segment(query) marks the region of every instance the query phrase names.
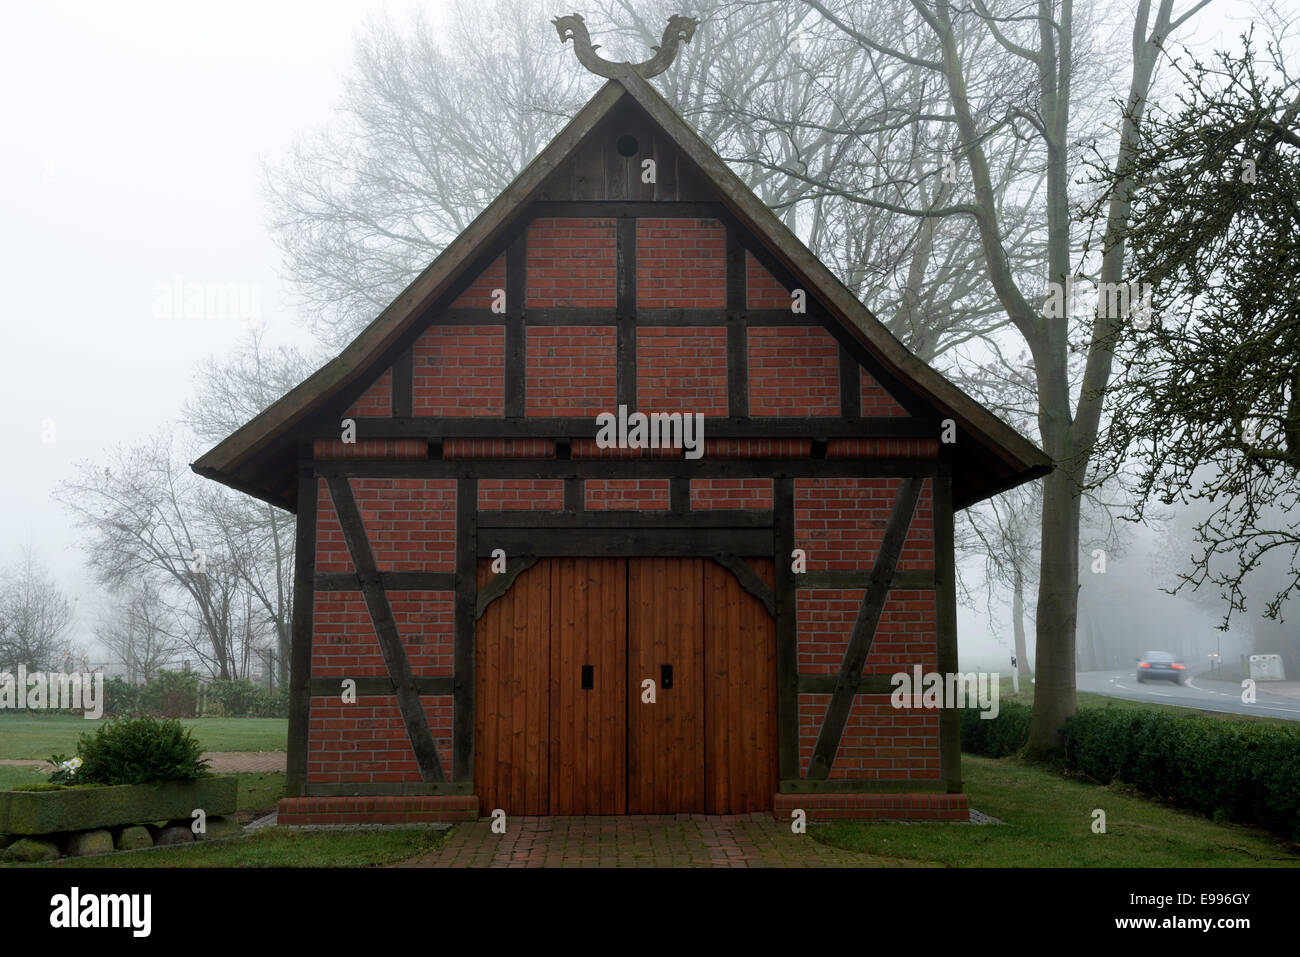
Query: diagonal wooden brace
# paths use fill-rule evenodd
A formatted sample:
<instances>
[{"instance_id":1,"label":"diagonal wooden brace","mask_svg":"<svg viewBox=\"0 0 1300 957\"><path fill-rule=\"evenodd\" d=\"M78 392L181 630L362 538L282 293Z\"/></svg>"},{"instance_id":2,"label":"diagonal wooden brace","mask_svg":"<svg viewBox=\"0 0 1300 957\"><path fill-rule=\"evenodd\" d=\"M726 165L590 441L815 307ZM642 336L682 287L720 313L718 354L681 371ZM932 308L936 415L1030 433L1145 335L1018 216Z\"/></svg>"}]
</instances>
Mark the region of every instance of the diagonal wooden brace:
<instances>
[{"instance_id":1,"label":"diagonal wooden brace","mask_svg":"<svg viewBox=\"0 0 1300 957\"><path fill-rule=\"evenodd\" d=\"M344 477L329 477L327 483L351 558L361 582L361 588L387 669L394 686L394 693L423 781L440 782L446 780L433 737L396 624L349 480Z\"/></svg>"},{"instance_id":2,"label":"diagonal wooden brace","mask_svg":"<svg viewBox=\"0 0 1300 957\"><path fill-rule=\"evenodd\" d=\"M869 580L815 746L807 776L811 780L826 780L833 764L862 676L862 672L881 617L924 480L919 477L903 480L888 520Z\"/></svg>"}]
</instances>

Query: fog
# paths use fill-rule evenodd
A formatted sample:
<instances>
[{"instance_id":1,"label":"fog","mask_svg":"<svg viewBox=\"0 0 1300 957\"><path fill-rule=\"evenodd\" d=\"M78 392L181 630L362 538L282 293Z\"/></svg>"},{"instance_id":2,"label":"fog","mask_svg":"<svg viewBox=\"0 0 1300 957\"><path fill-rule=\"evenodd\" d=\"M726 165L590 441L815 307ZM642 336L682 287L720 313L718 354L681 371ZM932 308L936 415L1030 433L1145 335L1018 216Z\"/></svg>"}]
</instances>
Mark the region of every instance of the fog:
<instances>
[{"instance_id":1,"label":"fog","mask_svg":"<svg viewBox=\"0 0 1300 957\"><path fill-rule=\"evenodd\" d=\"M0 184L0 274L6 294L0 424L9 439L0 516L0 564L8 564L29 543L79 605L74 640L92 646L90 610L97 592L88 581L77 531L50 493L76 461L168 427L191 390L194 364L206 355L229 351L246 331L240 316L195 320L159 315L159 287L189 281L236 284L250 295L270 340L311 346L265 223L262 163L281 158L295 137L330 120L351 60L354 35L369 17L387 14L400 24L417 7L435 20L445 12L445 3L391 3L380 0L234 0L220 4L46 2L7 6L0 41ZM1079 632L1080 652L1099 667L1122 668L1143 650L1162 647L1201 663L1216 649L1229 661L1249 650L1249 629L1216 632L1219 614L1191 600L1160 593L1160 546L1154 533L1139 529L1122 556L1110 557L1104 575L1083 570ZM1006 595L996 595L993 621L977 586L977 606L959 612L961 667L1007 671L1012 643ZM1228 1L1206 15L1191 40L1203 48L1238 31L1241 8ZM977 562L967 561L962 574L977 582ZM1034 622L1026 620L1032 657Z\"/></svg>"}]
</instances>

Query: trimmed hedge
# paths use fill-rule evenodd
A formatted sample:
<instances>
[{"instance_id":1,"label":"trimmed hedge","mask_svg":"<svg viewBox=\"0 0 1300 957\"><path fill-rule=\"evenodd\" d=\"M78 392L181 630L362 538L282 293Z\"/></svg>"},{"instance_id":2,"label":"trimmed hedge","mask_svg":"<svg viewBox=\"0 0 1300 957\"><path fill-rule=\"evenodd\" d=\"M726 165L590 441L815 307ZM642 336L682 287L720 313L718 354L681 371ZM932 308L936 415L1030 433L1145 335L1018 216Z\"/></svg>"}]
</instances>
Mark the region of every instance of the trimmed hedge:
<instances>
[{"instance_id":1,"label":"trimmed hedge","mask_svg":"<svg viewBox=\"0 0 1300 957\"><path fill-rule=\"evenodd\" d=\"M1259 723L1215 720L1196 716L1175 716L1140 710L1086 709L1069 718L1063 730L1064 759L1068 767L1101 782L1119 780L1180 806L1205 814L1256 825L1300 843L1300 730Z\"/></svg>"},{"instance_id":2,"label":"trimmed hedge","mask_svg":"<svg viewBox=\"0 0 1300 957\"><path fill-rule=\"evenodd\" d=\"M1136 709L1083 708L1067 720L1062 730L1061 767L1102 783L1123 782L1172 804L1220 819L1261 827L1292 841L1300 842L1300 729L1253 722L1216 720L1194 715L1180 716ZM998 719L981 720L977 709L964 709L961 716L962 748L973 753L997 758L1018 752L1028 738L1030 707L1003 702Z\"/></svg>"},{"instance_id":3,"label":"trimmed hedge","mask_svg":"<svg viewBox=\"0 0 1300 957\"><path fill-rule=\"evenodd\" d=\"M1032 709L1028 706L1012 702L1001 702L998 717L989 719L979 717L983 712L974 708L961 709L961 742L963 750L989 757L1004 757L1015 753L1021 749L1028 738Z\"/></svg>"}]
</instances>

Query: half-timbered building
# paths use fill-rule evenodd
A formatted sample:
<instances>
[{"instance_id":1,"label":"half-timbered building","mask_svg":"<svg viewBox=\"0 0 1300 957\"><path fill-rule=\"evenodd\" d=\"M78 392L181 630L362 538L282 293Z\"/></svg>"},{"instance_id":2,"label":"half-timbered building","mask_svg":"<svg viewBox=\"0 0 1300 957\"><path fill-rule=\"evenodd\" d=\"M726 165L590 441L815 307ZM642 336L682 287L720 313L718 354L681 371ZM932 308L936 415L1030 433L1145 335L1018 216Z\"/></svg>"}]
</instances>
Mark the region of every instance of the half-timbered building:
<instances>
[{"instance_id":1,"label":"half-timbered building","mask_svg":"<svg viewBox=\"0 0 1300 957\"><path fill-rule=\"evenodd\" d=\"M621 67L519 177L335 359L196 462L195 471L297 514L287 789L281 823L470 819L500 809L510 814L807 812L809 816L965 817L955 712L892 707L890 674L957 671L953 512L1047 471L1044 453L908 352L710 149L634 67ZM604 446L597 416L701 415L703 448Z\"/></svg>"}]
</instances>

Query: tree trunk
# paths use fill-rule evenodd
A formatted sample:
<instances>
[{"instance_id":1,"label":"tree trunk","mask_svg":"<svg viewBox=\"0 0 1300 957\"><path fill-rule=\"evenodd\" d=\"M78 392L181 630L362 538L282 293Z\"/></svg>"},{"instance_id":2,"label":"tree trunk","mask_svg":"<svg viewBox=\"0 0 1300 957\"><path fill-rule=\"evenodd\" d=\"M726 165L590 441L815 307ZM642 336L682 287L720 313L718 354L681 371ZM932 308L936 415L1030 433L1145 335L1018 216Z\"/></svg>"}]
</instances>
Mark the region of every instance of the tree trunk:
<instances>
[{"instance_id":1,"label":"tree trunk","mask_svg":"<svg viewBox=\"0 0 1300 957\"><path fill-rule=\"evenodd\" d=\"M1028 747L1029 753L1040 755L1056 750L1060 744L1060 730L1064 721L1076 711L1075 669L1080 500L1074 476L1062 465L1044 479L1041 545L1040 580L1037 609L1035 695Z\"/></svg>"},{"instance_id":2,"label":"tree trunk","mask_svg":"<svg viewBox=\"0 0 1300 957\"><path fill-rule=\"evenodd\" d=\"M1024 614L1023 601L1024 589L1023 578L1017 566L1014 576L1012 606L1014 644L1017 663L1017 672L1020 678L1028 678L1032 676L1032 672L1028 664L1026 637L1024 625Z\"/></svg>"}]
</instances>

